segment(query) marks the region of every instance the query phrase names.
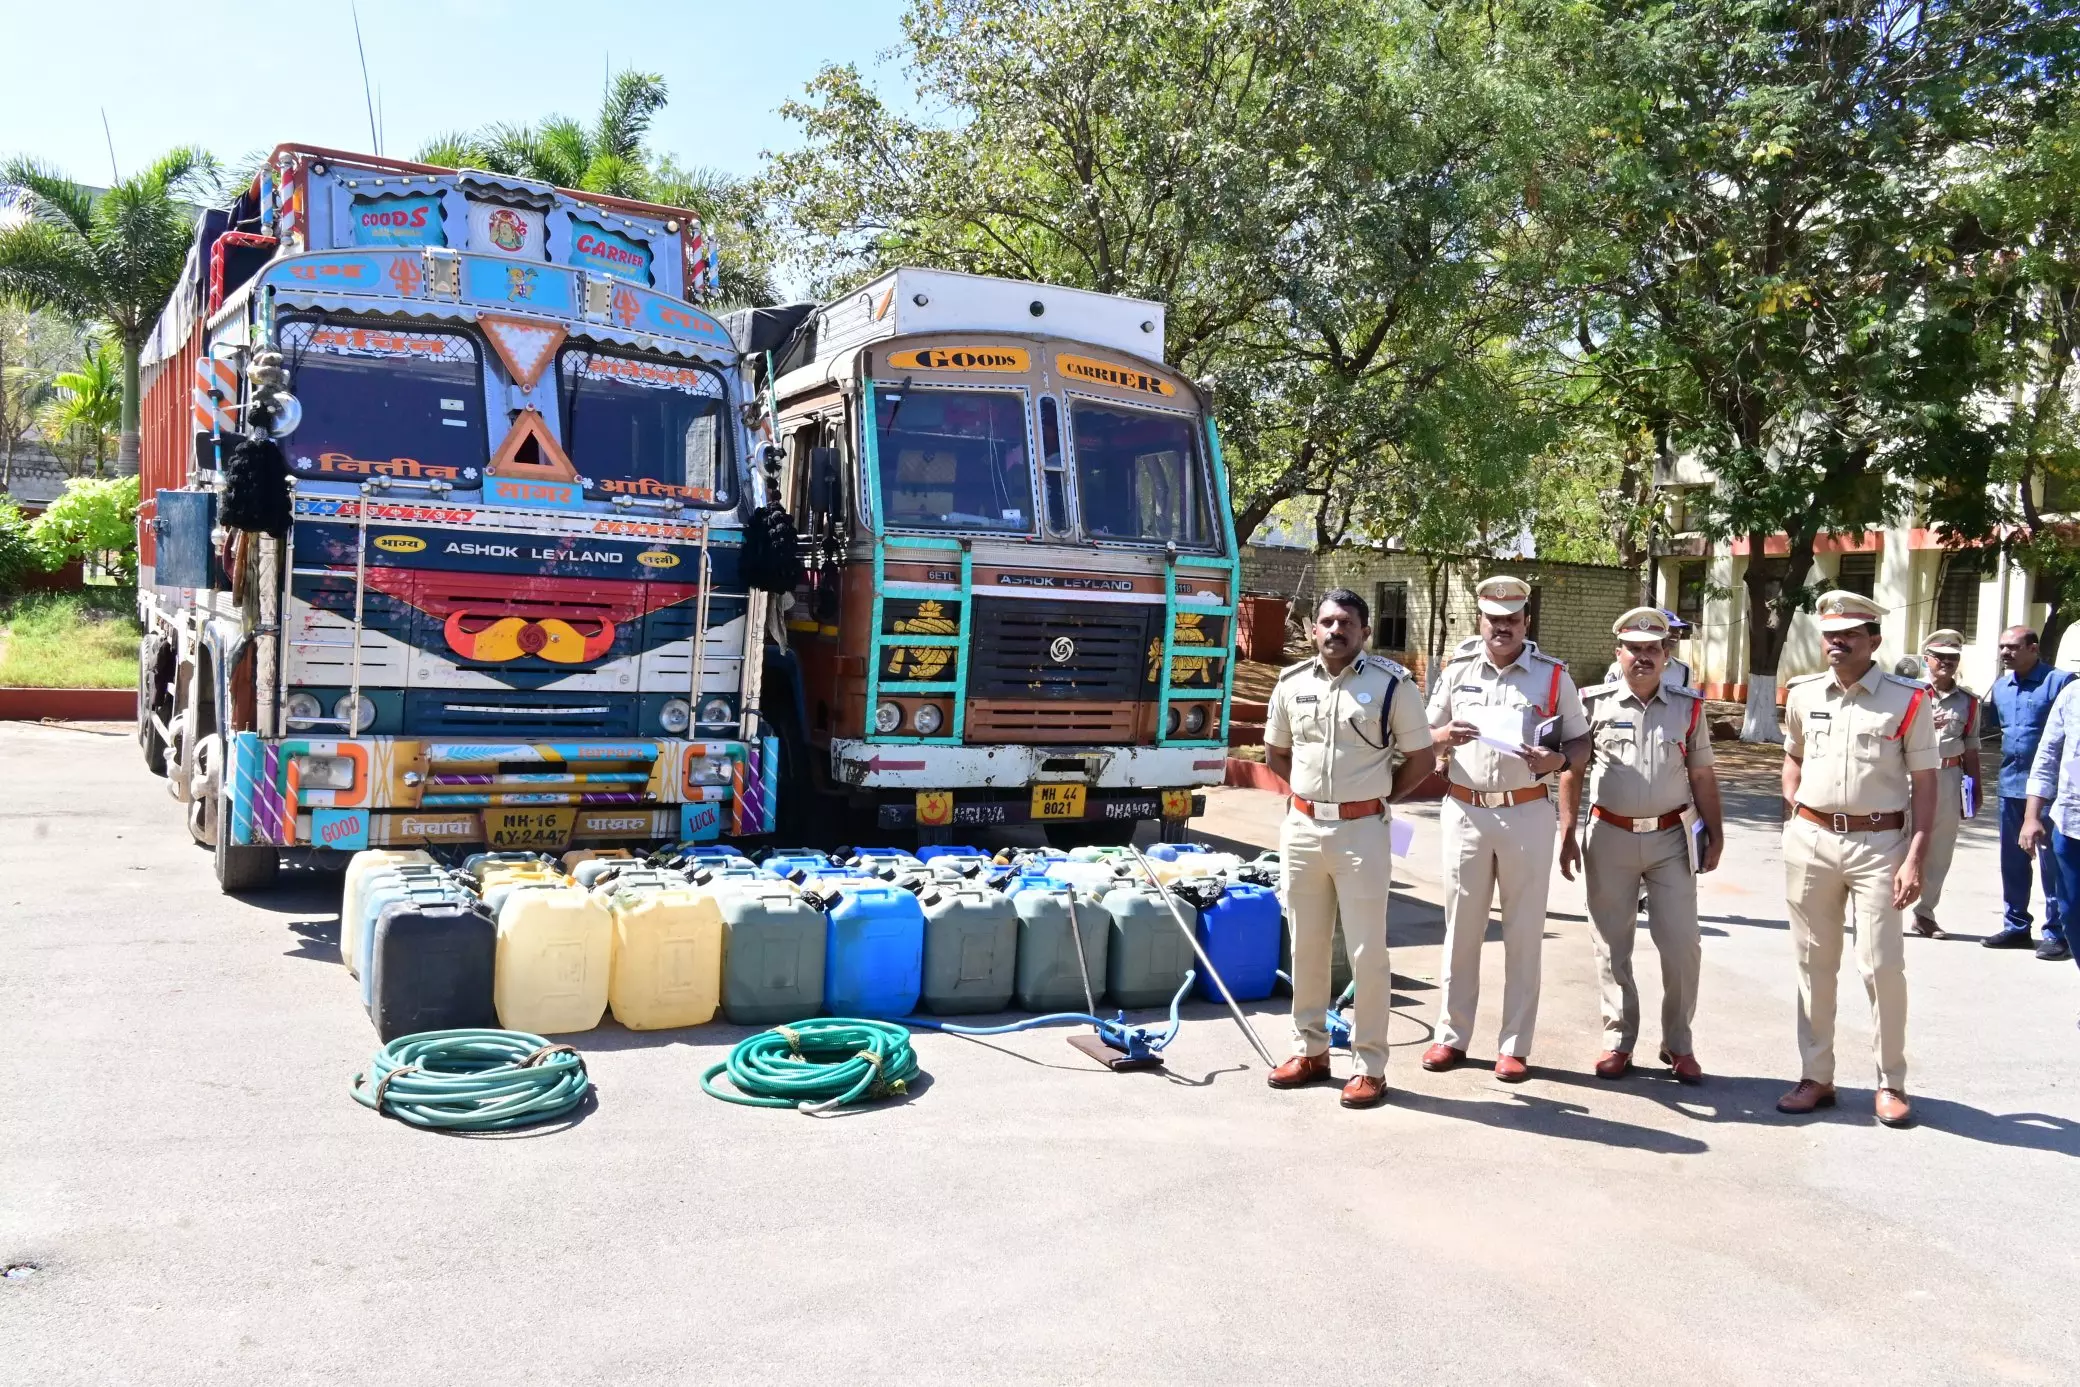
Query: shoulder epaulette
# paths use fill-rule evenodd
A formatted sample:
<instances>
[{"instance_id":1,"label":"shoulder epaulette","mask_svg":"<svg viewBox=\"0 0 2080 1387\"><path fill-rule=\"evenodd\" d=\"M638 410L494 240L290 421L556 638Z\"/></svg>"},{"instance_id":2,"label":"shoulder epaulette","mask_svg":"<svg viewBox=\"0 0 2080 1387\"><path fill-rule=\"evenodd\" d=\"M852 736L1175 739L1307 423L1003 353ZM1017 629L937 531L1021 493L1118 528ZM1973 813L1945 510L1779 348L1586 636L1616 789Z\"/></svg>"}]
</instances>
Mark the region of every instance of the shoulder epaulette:
<instances>
[{"instance_id":1,"label":"shoulder epaulette","mask_svg":"<svg viewBox=\"0 0 2080 1387\"><path fill-rule=\"evenodd\" d=\"M1689 686L1681 685L1664 684L1662 688L1664 692L1678 695L1697 700L1704 700L1704 695L1701 691Z\"/></svg>"},{"instance_id":2,"label":"shoulder epaulette","mask_svg":"<svg viewBox=\"0 0 2080 1387\"><path fill-rule=\"evenodd\" d=\"M1364 657L1373 665L1389 675L1401 679L1408 679L1412 677L1408 669L1390 658L1375 654Z\"/></svg>"},{"instance_id":3,"label":"shoulder epaulette","mask_svg":"<svg viewBox=\"0 0 2080 1387\"><path fill-rule=\"evenodd\" d=\"M1882 674L1886 681L1912 689L1927 691L1932 687L1925 681L1914 679L1887 671Z\"/></svg>"},{"instance_id":4,"label":"shoulder epaulette","mask_svg":"<svg viewBox=\"0 0 2080 1387\"><path fill-rule=\"evenodd\" d=\"M1578 690L1581 696L1585 700L1613 693L1628 686L1621 681L1609 681Z\"/></svg>"},{"instance_id":5,"label":"shoulder epaulette","mask_svg":"<svg viewBox=\"0 0 2080 1387\"><path fill-rule=\"evenodd\" d=\"M1831 676L1832 670L1823 670L1795 677L1787 681L1785 687L1789 688L1798 686Z\"/></svg>"},{"instance_id":6,"label":"shoulder epaulette","mask_svg":"<svg viewBox=\"0 0 2080 1387\"><path fill-rule=\"evenodd\" d=\"M1550 665L1563 665L1565 662L1554 656L1548 654L1537 648L1535 644L1527 641L1523 653L1532 658Z\"/></svg>"},{"instance_id":7,"label":"shoulder epaulette","mask_svg":"<svg viewBox=\"0 0 2080 1387\"><path fill-rule=\"evenodd\" d=\"M1288 666L1281 671L1276 682L1280 682L1310 667L1314 663L1311 659Z\"/></svg>"}]
</instances>

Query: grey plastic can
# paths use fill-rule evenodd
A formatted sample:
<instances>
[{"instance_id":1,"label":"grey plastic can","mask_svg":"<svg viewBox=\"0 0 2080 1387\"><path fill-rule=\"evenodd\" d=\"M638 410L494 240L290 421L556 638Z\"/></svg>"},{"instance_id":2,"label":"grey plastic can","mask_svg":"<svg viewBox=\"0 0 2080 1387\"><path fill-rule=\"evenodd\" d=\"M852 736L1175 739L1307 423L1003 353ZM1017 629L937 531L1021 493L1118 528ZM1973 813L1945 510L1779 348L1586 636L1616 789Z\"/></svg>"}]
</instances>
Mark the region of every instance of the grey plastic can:
<instances>
[{"instance_id":1,"label":"grey plastic can","mask_svg":"<svg viewBox=\"0 0 2080 1387\"><path fill-rule=\"evenodd\" d=\"M715 879L712 889L723 920L723 968L721 1009L732 1023L763 1025L810 1018L821 1013L825 979L827 921L823 913L807 902L793 884L769 878L732 876Z\"/></svg>"},{"instance_id":2,"label":"grey plastic can","mask_svg":"<svg viewBox=\"0 0 2080 1387\"><path fill-rule=\"evenodd\" d=\"M1001 1011L1008 1007L1016 986L1020 919L1011 901L990 888L936 881L924 885L918 897L925 919L921 1008L935 1015L950 1015Z\"/></svg>"},{"instance_id":3,"label":"grey plastic can","mask_svg":"<svg viewBox=\"0 0 2080 1387\"><path fill-rule=\"evenodd\" d=\"M1101 901L1112 922L1107 963L1107 993L1120 1008L1166 1007L1197 963L1189 939L1179 928L1161 894L1150 885L1115 887ZM1196 929L1198 911L1188 901L1175 900L1187 929Z\"/></svg>"},{"instance_id":4,"label":"grey plastic can","mask_svg":"<svg viewBox=\"0 0 2080 1387\"><path fill-rule=\"evenodd\" d=\"M1107 986L1107 966L1112 920L1098 899L1064 885L1025 887L1010 898L1019 921L1015 996L1021 1008L1038 1012L1081 1010L1087 1006L1085 980L1087 975L1091 999L1104 996ZM1082 940L1083 968L1079 969L1074 948L1078 934Z\"/></svg>"}]
</instances>

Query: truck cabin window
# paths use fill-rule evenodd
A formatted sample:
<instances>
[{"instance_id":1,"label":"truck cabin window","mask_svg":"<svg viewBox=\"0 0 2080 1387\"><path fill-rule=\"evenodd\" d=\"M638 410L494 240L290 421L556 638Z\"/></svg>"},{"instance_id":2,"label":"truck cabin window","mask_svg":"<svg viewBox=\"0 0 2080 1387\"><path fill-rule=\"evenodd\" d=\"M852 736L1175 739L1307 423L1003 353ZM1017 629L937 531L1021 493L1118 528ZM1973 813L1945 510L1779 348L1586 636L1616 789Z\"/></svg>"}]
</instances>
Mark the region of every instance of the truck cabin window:
<instances>
[{"instance_id":1,"label":"truck cabin window","mask_svg":"<svg viewBox=\"0 0 2080 1387\"><path fill-rule=\"evenodd\" d=\"M1031 532L1033 482L1024 394L1020 392L883 387L875 393L879 478L884 524L897 528Z\"/></svg>"},{"instance_id":2,"label":"truck cabin window","mask_svg":"<svg viewBox=\"0 0 2080 1387\"><path fill-rule=\"evenodd\" d=\"M1069 410L1083 532L1091 539L1131 542L1174 543L1186 548L1209 548L1217 542L1211 519L1205 469L1198 449L1198 422L1190 416L1151 413L1103 402L1076 399Z\"/></svg>"},{"instance_id":3,"label":"truck cabin window","mask_svg":"<svg viewBox=\"0 0 2080 1387\"><path fill-rule=\"evenodd\" d=\"M725 507L735 504L727 439L727 398L720 376L704 366L650 359L581 347L566 347L558 356L559 399L563 423L563 444L590 497L609 499L619 496L676 501L706 507Z\"/></svg>"},{"instance_id":4,"label":"truck cabin window","mask_svg":"<svg viewBox=\"0 0 2080 1387\"><path fill-rule=\"evenodd\" d=\"M444 481L461 488L478 487L488 448L479 350L473 338L459 333L405 329L381 323L295 319L282 323L277 337L302 414L301 424L284 444L294 475L315 480L359 481L375 473Z\"/></svg>"}]
</instances>

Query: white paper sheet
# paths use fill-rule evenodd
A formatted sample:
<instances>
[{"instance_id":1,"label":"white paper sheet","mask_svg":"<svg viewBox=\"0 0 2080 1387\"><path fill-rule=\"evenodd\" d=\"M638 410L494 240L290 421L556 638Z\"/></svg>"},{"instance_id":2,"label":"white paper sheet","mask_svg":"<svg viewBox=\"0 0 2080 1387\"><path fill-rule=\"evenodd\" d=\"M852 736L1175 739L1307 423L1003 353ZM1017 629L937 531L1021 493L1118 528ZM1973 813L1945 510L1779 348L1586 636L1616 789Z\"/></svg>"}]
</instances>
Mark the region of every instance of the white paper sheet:
<instances>
[{"instance_id":1,"label":"white paper sheet","mask_svg":"<svg viewBox=\"0 0 2080 1387\"><path fill-rule=\"evenodd\" d=\"M1513 755L1520 754L1520 748L1525 743L1528 723L1527 710L1520 706L1477 706L1464 709L1459 715L1478 730L1477 740L1500 751Z\"/></svg>"},{"instance_id":2,"label":"white paper sheet","mask_svg":"<svg viewBox=\"0 0 2080 1387\"><path fill-rule=\"evenodd\" d=\"M1397 818L1390 821L1390 834L1391 852L1393 856L1404 857L1408 856L1415 836L1413 823Z\"/></svg>"}]
</instances>

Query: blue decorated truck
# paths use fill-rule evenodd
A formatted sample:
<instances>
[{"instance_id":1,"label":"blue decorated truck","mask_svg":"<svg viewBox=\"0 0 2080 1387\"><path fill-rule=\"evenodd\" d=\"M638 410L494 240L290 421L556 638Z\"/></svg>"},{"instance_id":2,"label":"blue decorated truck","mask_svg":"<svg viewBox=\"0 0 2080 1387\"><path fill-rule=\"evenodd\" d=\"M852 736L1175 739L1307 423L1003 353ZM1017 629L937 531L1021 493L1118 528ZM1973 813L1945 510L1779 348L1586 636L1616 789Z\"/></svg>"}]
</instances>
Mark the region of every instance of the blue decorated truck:
<instances>
[{"instance_id":1,"label":"blue decorated truck","mask_svg":"<svg viewBox=\"0 0 2080 1387\"><path fill-rule=\"evenodd\" d=\"M230 892L264 886L291 856L323 864L367 847L566 849L760 835L774 826L778 749L760 716L767 597L744 573L746 521L764 495L767 427L730 332L701 305L715 288L713 250L691 213L509 177L301 146L281 146L233 206L204 214L184 274L144 354L138 738Z\"/></svg>"}]
</instances>

